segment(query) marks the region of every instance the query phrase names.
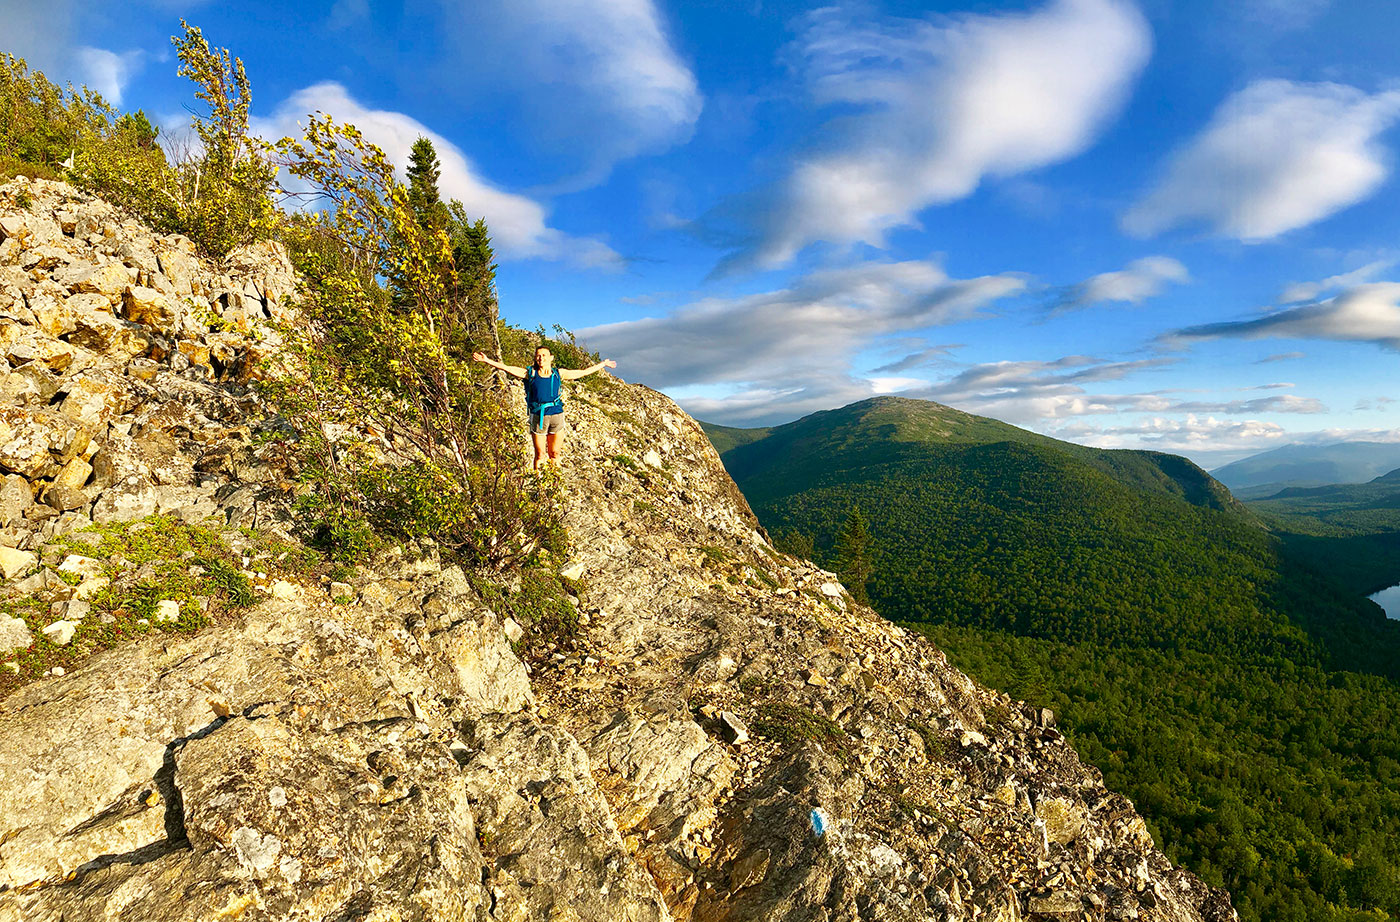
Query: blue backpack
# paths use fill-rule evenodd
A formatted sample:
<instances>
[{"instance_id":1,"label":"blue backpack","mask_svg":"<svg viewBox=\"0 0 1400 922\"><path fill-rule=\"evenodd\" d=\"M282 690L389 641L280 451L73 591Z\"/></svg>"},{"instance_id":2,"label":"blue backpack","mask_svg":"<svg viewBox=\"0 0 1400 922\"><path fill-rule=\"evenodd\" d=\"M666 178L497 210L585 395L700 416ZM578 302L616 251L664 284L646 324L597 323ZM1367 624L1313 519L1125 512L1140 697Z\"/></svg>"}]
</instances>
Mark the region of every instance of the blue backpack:
<instances>
[{"instance_id":1,"label":"blue backpack","mask_svg":"<svg viewBox=\"0 0 1400 922\"><path fill-rule=\"evenodd\" d=\"M525 394L529 416L534 423L534 429L542 428L544 416L563 412L563 402L561 393L562 381L558 368L554 368L548 377L538 375L534 367L530 366L527 370L525 385Z\"/></svg>"}]
</instances>

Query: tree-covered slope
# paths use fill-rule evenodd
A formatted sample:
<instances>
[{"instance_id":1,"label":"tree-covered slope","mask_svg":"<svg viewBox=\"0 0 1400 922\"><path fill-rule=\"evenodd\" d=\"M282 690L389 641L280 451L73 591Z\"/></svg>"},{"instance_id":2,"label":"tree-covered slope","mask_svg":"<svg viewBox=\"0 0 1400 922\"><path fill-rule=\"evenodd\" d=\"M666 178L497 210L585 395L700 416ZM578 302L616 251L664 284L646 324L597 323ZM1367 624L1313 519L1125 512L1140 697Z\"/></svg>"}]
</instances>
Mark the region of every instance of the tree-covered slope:
<instances>
[{"instance_id":1,"label":"tree-covered slope","mask_svg":"<svg viewBox=\"0 0 1400 922\"><path fill-rule=\"evenodd\" d=\"M937 457L940 452L961 447L1004 443L1055 449L1129 486L1186 498L1191 502L1221 508L1234 504L1227 492L1204 471L1179 456L1143 451L1107 451L1074 445L928 401L881 396L834 410L816 413L789 424L764 430L725 430L724 437L733 448L719 448L728 469L750 500L796 492L819 480L840 479L845 472ZM736 435L752 432L753 438Z\"/></svg>"},{"instance_id":2,"label":"tree-covered slope","mask_svg":"<svg viewBox=\"0 0 1400 922\"><path fill-rule=\"evenodd\" d=\"M1069 644L974 628L925 624L907 626L923 631L971 675L1012 695L1054 709L1078 751L1104 772L1106 784L1128 796L1146 818L1159 847L1209 882L1228 888L1243 919L1265 922L1379 922L1400 917L1400 685L1380 677L1301 666L1286 660L1267 663L1242 662L1224 655Z\"/></svg>"},{"instance_id":3,"label":"tree-covered slope","mask_svg":"<svg viewBox=\"0 0 1400 922\"><path fill-rule=\"evenodd\" d=\"M971 674L1016 696L1055 708L1072 739L1144 811L1160 844L1205 878L1229 887L1245 922L1373 922L1400 917L1400 841L1394 785L1400 768L1400 627L1361 595L1359 574L1385 566L1375 549L1395 479L1333 491L1300 491L1246 508L1215 480L1185 459L1150 452L1102 451L1073 445L930 403L883 398L800 419L724 451L725 463L769 532L800 547L810 541L817 560L840 568L836 544L857 508L868 527L871 604L885 616L925 631Z\"/></svg>"},{"instance_id":4,"label":"tree-covered slope","mask_svg":"<svg viewBox=\"0 0 1400 922\"><path fill-rule=\"evenodd\" d=\"M867 588L872 602L886 617L994 628L1064 641L1288 656L1304 663L1345 663L1387 673L1395 664L1373 655L1378 634L1388 636L1379 609L1301 568L1282 567L1279 543L1217 482L1185 458L1153 452L1099 450L1067 443L925 401L879 398L804 418L723 453L724 462L765 525L777 536L810 535L817 556L832 565L835 534L851 510L859 509L870 522L873 575Z\"/></svg>"},{"instance_id":5,"label":"tree-covered slope","mask_svg":"<svg viewBox=\"0 0 1400 922\"><path fill-rule=\"evenodd\" d=\"M1319 487L1285 489L1268 498L1249 502L1249 507L1275 532L1290 556L1326 573L1355 594L1368 594L1400 582L1400 468L1362 484L1335 484Z\"/></svg>"},{"instance_id":6,"label":"tree-covered slope","mask_svg":"<svg viewBox=\"0 0 1400 922\"><path fill-rule=\"evenodd\" d=\"M770 430L766 428L741 428L727 427L715 424L700 422L702 429L711 443L721 455L734 448L765 437L769 434Z\"/></svg>"}]
</instances>

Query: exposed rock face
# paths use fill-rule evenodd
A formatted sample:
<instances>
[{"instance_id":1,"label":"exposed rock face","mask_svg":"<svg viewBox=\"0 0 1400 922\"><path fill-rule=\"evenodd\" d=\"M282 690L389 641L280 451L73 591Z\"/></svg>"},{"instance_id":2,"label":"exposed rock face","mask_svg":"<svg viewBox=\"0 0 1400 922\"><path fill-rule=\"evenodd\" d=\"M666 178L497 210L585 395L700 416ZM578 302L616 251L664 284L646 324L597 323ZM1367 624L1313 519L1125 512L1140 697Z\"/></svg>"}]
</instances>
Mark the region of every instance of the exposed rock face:
<instances>
[{"instance_id":1,"label":"exposed rock face","mask_svg":"<svg viewBox=\"0 0 1400 922\"><path fill-rule=\"evenodd\" d=\"M296 278L284 251L270 244L245 247L218 266L197 257L185 237L156 235L104 203L60 183L15 181L0 187L0 474L6 477L0 496L0 544L24 548L94 522L114 521L160 511L208 512L238 485L240 464L251 460L249 421L256 418L257 398L245 385L260 374L259 362L278 337L267 321L287 318L285 299L294 294ZM28 210L13 204L21 189L33 200ZM28 503L17 480L28 486Z\"/></svg>"},{"instance_id":2,"label":"exposed rock face","mask_svg":"<svg viewBox=\"0 0 1400 922\"><path fill-rule=\"evenodd\" d=\"M582 611L580 635L530 667L514 652L523 627L488 610L461 572L432 556L388 558L329 588L281 583L241 620L188 635L160 635L98 656L66 675L40 680L0 701L0 921L272 919L573 920L813 920L1234 919L1227 895L1170 866L1125 798L1107 791L1053 727L1053 716L973 684L933 647L853 603L833 575L773 550L698 426L659 393L617 382L571 395L567 518L576 554L565 569ZM251 404L234 361L202 365L172 341L218 348L224 333L189 331L189 296L215 310L259 313L288 281L275 249L241 254L226 287L177 240L157 238L61 188L37 183L34 210L1 214L0 272L22 295L0 298L0 342L32 344L10 354L0 410L32 444L0 489L3 545L38 551L45 531L172 508L236 523L266 514L253 498L275 474L248 447ZM80 302L41 325L28 300L36 269ZM71 338L131 309L105 345ZM94 571L77 555L51 566L80 578Z\"/></svg>"}]
</instances>

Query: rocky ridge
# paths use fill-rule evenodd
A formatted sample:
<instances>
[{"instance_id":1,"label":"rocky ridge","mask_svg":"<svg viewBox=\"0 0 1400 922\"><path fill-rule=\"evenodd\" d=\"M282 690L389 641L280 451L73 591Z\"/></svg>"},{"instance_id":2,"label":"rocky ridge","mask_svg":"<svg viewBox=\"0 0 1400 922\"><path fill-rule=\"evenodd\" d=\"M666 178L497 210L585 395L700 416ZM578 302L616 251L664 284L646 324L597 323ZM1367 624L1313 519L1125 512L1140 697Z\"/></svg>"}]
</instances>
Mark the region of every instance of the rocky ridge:
<instances>
[{"instance_id":1,"label":"rocky ridge","mask_svg":"<svg viewBox=\"0 0 1400 922\"><path fill-rule=\"evenodd\" d=\"M975 685L932 646L855 604L832 574L773 550L697 424L659 393L612 380L568 395L572 431L564 468L573 556L562 575L580 615L575 636L532 645L528 626L500 614L430 546L380 559L344 585L279 581L243 616L191 634L154 634L27 685L0 702L0 921L122 919L811 920L1235 919L1227 896L1173 866L1153 846L1142 819L1066 743L1050 714ZM231 527L278 528L277 473L251 447L258 406L248 384L275 343L264 326L295 287L285 256L270 246L237 254L223 267L200 262L178 238L160 237L61 184L15 182L0 188L0 342L6 353L0 404L6 592L77 594L43 550L57 535L157 511Z\"/></svg>"}]
</instances>

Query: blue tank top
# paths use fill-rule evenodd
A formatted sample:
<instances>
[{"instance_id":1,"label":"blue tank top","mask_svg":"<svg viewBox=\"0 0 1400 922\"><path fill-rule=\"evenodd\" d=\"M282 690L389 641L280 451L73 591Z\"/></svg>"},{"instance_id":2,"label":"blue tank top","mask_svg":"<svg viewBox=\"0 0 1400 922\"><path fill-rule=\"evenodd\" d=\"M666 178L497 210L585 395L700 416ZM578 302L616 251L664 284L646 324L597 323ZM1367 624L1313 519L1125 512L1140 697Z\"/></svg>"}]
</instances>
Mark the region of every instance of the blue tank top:
<instances>
[{"instance_id":1,"label":"blue tank top","mask_svg":"<svg viewBox=\"0 0 1400 922\"><path fill-rule=\"evenodd\" d=\"M532 416L540 409L545 409L545 416L563 412L563 403L561 393L561 378L558 368L553 368L549 376L540 376L532 365L527 370L525 385L525 394L528 407Z\"/></svg>"}]
</instances>

